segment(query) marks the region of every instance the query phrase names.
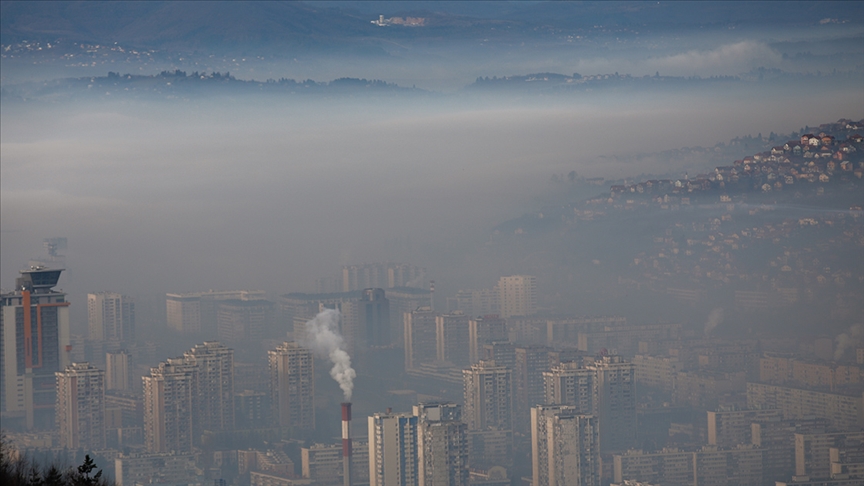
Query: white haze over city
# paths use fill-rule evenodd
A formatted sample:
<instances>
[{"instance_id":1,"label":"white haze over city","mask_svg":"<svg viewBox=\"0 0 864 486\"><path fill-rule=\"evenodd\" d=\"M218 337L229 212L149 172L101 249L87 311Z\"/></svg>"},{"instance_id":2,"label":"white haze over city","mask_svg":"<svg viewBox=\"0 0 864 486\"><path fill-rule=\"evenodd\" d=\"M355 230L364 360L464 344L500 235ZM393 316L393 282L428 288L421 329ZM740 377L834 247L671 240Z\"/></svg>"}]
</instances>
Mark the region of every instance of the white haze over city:
<instances>
[{"instance_id":1,"label":"white haze over city","mask_svg":"<svg viewBox=\"0 0 864 486\"><path fill-rule=\"evenodd\" d=\"M73 302L84 302L86 293L106 289L141 296L215 288L254 288L276 293L313 289L315 278L334 273L341 264L400 258L443 272L450 268L463 285L482 285L458 273L460 249L485 239L493 225L531 210L550 188L550 176L575 170L586 177L637 177L642 173L683 173L684 169L653 158L648 162L618 162L608 157L657 152L687 146L710 146L744 134L788 133L806 125L862 116L864 101L859 84L835 82L816 96L800 96L799 85L783 87L759 86L690 89L683 92L599 92L561 98L510 97L474 99L466 95L421 98L321 99L246 97L205 98L173 102L117 101L46 103L5 107L0 114L2 253L2 285L11 286L18 269L40 253L42 238L65 235L69 239L68 268L63 283ZM725 40L713 46L686 47L639 59L596 56L575 61L568 72L602 72L609 66L642 72L691 70L696 74L738 73L754 65L784 62L763 40ZM373 77L401 83L413 76L397 70L370 75L373 66L336 73L329 67L302 75L324 80L340 75ZM539 72L550 65L540 58L534 70L523 59L515 72L501 58L497 75ZM458 65L449 87L465 78L466 65ZM496 74L488 65L479 67L476 76ZM446 78L448 73L439 69L434 76Z\"/></svg>"}]
</instances>

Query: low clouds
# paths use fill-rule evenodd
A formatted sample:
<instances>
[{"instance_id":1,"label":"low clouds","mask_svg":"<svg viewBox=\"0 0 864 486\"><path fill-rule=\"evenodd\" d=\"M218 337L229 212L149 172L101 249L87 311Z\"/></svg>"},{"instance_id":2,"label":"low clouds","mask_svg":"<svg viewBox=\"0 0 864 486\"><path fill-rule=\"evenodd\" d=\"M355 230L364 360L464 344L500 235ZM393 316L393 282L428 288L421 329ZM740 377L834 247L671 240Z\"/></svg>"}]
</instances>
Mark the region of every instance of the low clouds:
<instances>
[{"instance_id":1,"label":"low clouds","mask_svg":"<svg viewBox=\"0 0 864 486\"><path fill-rule=\"evenodd\" d=\"M743 41L735 43L722 45L714 49L702 50L693 50L661 57L649 59L643 63L647 67L653 67L665 74L692 75L706 76L735 74L748 71L753 68L762 66L767 67L774 67L779 65L782 60L782 55L765 43L754 41Z\"/></svg>"}]
</instances>

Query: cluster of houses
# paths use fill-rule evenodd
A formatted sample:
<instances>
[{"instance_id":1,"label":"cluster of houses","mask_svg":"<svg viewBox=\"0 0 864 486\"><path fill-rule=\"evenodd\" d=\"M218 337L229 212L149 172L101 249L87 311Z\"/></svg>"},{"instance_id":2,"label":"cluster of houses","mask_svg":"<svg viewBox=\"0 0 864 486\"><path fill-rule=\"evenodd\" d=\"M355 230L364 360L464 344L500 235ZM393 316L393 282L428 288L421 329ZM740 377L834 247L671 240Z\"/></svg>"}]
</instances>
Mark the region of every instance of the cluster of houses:
<instances>
[{"instance_id":1,"label":"cluster of houses","mask_svg":"<svg viewBox=\"0 0 864 486\"><path fill-rule=\"evenodd\" d=\"M694 178L650 180L628 185L615 185L610 188L611 198L634 194L680 194L719 189L730 191L740 191L759 190L767 192L798 183L825 183L864 177L864 137L856 133L841 141L836 140L834 136L822 132L818 134L804 134L797 140L792 140L766 151L734 161L733 165L716 167L712 173L699 175Z\"/></svg>"}]
</instances>

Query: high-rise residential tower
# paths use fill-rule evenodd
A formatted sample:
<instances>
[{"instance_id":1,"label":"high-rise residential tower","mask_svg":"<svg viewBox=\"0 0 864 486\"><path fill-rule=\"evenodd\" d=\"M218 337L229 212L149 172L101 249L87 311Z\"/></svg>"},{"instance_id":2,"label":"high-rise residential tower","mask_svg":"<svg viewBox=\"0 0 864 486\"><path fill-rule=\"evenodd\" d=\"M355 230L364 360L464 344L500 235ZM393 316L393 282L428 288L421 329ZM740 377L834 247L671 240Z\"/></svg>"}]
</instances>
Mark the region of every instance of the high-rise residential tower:
<instances>
[{"instance_id":1,"label":"high-rise residential tower","mask_svg":"<svg viewBox=\"0 0 864 486\"><path fill-rule=\"evenodd\" d=\"M189 366L183 358L172 358L151 369L150 376L142 376L144 397L143 401L145 446L148 452L191 452L193 444L193 399L195 387L195 372L194 367Z\"/></svg>"},{"instance_id":2,"label":"high-rise residential tower","mask_svg":"<svg viewBox=\"0 0 864 486\"><path fill-rule=\"evenodd\" d=\"M496 342L506 342L508 338L506 324L506 320L496 315L486 315L481 317L477 317L469 320L469 353L470 363L475 363L484 358L484 345Z\"/></svg>"},{"instance_id":3,"label":"high-rise residential tower","mask_svg":"<svg viewBox=\"0 0 864 486\"><path fill-rule=\"evenodd\" d=\"M463 371L464 389L464 404L463 419L468 425L470 430L483 430L489 428L512 429L513 412L512 373L510 369L498 365L493 361L482 361Z\"/></svg>"},{"instance_id":4,"label":"high-rise residential tower","mask_svg":"<svg viewBox=\"0 0 864 486\"><path fill-rule=\"evenodd\" d=\"M194 347L178 358L170 358L151 370L150 376L142 377L144 397L144 424L145 446L149 452L189 452L205 431L222 431L234 429L233 350L217 342L205 342Z\"/></svg>"},{"instance_id":5,"label":"high-rise residential tower","mask_svg":"<svg viewBox=\"0 0 864 486\"><path fill-rule=\"evenodd\" d=\"M506 318L513 316L526 316L534 314L536 311L537 300L536 291L536 277L525 275L515 275L500 278L497 286L499 307L499 313L501 317Z\"/></svg>"},{"instance_id":6,"label":"high-rise residential tower","mask_svg":"<svg viewBox=\"0 0 864 486\"><path fill-rule=\"evenodd\" d=\"M482 360L463 371L464 395L464 410L463 419L468 425L472 465L485 467L496 466L510 467L512 463L513 419L513 405L512 372L509 368L499 366L493 361Z\"/></svg>"},{"instance_id":7,"label":"high-rise residential tower","mask_svg":"<svg viewBox=\"0 0 864 486\"><path fill-rule=\"evenodd\" d=\"M406 370L417 369L422 364L435 362L438 358L437 343L437 327L436 320L437 314L429 307L421 307L409 313L404 313L405 366Z\"/></svg>"},{"instance_id":8,"label":"high-rise residential tower","mask_svg":"<svg viewBox=\"0 0 864 486\"><path fill-rule=\"evenodd\" d=\"M23 419L25 428L52 428L55 422L56 390L54 373L63 369L69 364L70 340L69 304L66 300L66 294L53 289L57 284L62 270L46 268L42 266L32 266L26 270L22 270L14 291L0 295L0 409L5 423L15 419Z\"/></svg>"},{"instance_id":9,"label":"high-rise residential tower","mask_svg":"<svg viewBox=\"0 0 864 486\"><path fill-rule=\"evenodd\" d=\"M547 419L547 440L549 464L549 486L599 486L601 477L598 423L596 416L573 413L559 413Z\"/></svg>"},{"instance_id":10,"label":"high-rise residential tower","mask_svg":"<svg viewBox=\"0 0 864 486\"><path fill-rule=\"evenodd\" d=\"M106 390L117 391L130 391L132 388L131 377L130 373L132 369L131 356L127 350L120 350L106 353Z\"/></svg>"},{"instance_id":11,"label":"high-rise residential tower","mask_svg":"<svg viewBox=\"0 0 864 486\"><path fill-rule=\"evenodd\" d=\"M600 439L600 446L602 451L622 451L634 447L636 439L637 421L635 379L635 369L633 364L618 356L603 356L587 367L595 371L594 384L594 414L599 419Z\"/></svg>"},{"instance_id":12,"label":"high-rise residential tower","mask_svg":"<svg viewBox=\"0 0 864 486\"><path fill-rule=\"evenodd\" d=\"M420 485L439 486L467 486L469 482L469 458L467 426L461 419L461 411L459 405L451 403L422 403L413 407L414 415L419 417L417 437L418 461L418 481Z\"/></svg>"},{"instance_id":13,"label":"high-rise residential tower","mask_svg":"<svg viewBox=\"0 0 864 486\"><path fill-rule=\"evenodd\" d=\"M302 347L294 342L284 342L275 349L268 352L271 383L271 404L273 408L273 418L282 427L296 428L302 430L311 430L315 428L314 391L314 363L313 356L310 350Z\"/></svg>"},{"instance_id":14,"label":"high-rise residential tower","mask_svg":"<svg viewBox=\"0 0 864 486\"><path fill-rule=\"evenodd\" d=\"M418 422L421 418L409 413L391 413L376 413L368 418L369 458L369 486L419 486L420 464L418 454Z\"/></svg>"},{"instance_id":15,"label":"high-rise residential tower","mask_svg":"<svg viewBox=\"0 0 864 486\"><path fill-rule=\"evenodd\" d=\"M187 365L195 367L195 387L193 400L196 428L196 434L205 431L226 431L234 429L234 398L233 359L234 351L218 342L210 341L195 346L183 354Z\"/></svg>"},{"instance_id":16,"label":"high-rise residential tower","mask_svg":"<svg viewBox=\"0 0 864 486\"><path fill-rule=\"evenodd\" d=\"M469 317L460 311L436 316L436 345L438 361L449 363L458 368L470 366L470 350Z\"/></svg>"},{"instance_id":17,"label":"high-rise residential tower","mask_svg":"<svg viewBox=\"0 0 864 486\"><path fill-rule=\"evenodd\" d=\"M106 439L105 414L105 372L86 363L74 363L66 367L64 371L56 372L57 399L56 404L56 420L62 446L71 450L82 448L89 451L105 449Z\"/></svg>"},{"instance_id":18,"label":"high-rise residential tower","mask_svg":"<svg viewBox=\"0 0 864 486\"><path fill-rule=\"evenodd\" d=\"M113 343L130 342L134 340L135 324L135 313L134 300L130 297L112 292L89 293L87 302L89 336L90 340Z\"/></svg>"},{"instance_id":19,"label":"high-rise residential tower","mask_svg":"<svg viewBox=\"0 0 864 486\"><path fill-rule=\"evenodd\" d=\"M599 440L598 421L595 416L580 414L573 405L540 405L531 409L531 423L533 486L599 486L600 482Z\"/></svg>"},{"instance_id":20,"label":"high-rise residential tower","mask_svg":"<svg viewBox=\"0 0 864 486\"><path fill-rule=\"evenodd\" d=\"M596 370L583 367L578 362L564 362L554 366L549 371L543 372L543 376L545 392L545 404L559 404L575 406L578 413L591 414L595 412L595 404L594 399Z\"/></svg>"},{"instance_id":21,"label":"high-rise residential tower","mask_svg":"<svg viewBox=\"0 0 864 486\"><path fill-rule=\"evenodd\" d=\"M393 338L390 326L390 306L384 290L380 288L363 289L363 295L359 303L361 314L361 319L365 333L364 338L366 348L385 347L389 346L393 344Z\"/></svg>"},{"instance_id":22,"label":"high-rise residential tower","mask_svg":"<svg viewBox=\"0 0 864 486\"><path fill-rule=\"evenodd\" d=\"M542 373L548 370L553 363L550 355L552 348L541 345L525 345L515 347L514 392L514 402L517 430L528 432L527 427L530 415L530 408L536 405L545 403L545 393Z\"/></svg>"}]
</instances>

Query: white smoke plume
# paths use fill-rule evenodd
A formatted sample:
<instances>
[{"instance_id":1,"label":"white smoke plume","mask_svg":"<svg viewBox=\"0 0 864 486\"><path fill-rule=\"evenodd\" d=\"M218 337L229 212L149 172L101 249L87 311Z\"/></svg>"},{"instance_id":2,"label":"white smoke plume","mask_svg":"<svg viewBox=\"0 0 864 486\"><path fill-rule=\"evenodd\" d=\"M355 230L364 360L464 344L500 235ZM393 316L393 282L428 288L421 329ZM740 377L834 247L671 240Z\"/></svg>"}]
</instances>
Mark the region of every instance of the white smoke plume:
<instances>
[{"instance_id":1,"label":"white smoke plume","mask_svg":"<svg viewBox=\"0 0 864 486\"><path fill-rule=\"evenodd\" d=\"M710 313L706 322L704 326L704 334L707 338L711 333L717 326L723 322L724 316L724 312L722 308L715 308Z\"/></svg>"},{"instance_id":2,"label":"white smoke plume","mask_svg":"<svg viewBox=\"0 0 864 486\"><path fill-rule=\"evenodd\" d=\"M306 323L306 335L301 344L311 350L316 357L330 360L334 364L329 375L338 383L344 394L345 402L350 401L353 390L353 381L356 376L356 372L351 365L351 359L349 355L344 349L344 340L339 331L339 322L341 315L338 310L330 309L325 309Z\"/></svg>"},{"instance_id":3,"label":"white smoke plume","mask_svg":"<svg viewBox=\"0 0 864 486\"><path fill-rule=\"evenodd\" d=\"M847 332L842 333L835 338L836 346L834 357L835 361L841 360L848 349L862 343L862 339L864 339L864 326L859 324L850 327Z\"/></svg>"}]
</instances>

